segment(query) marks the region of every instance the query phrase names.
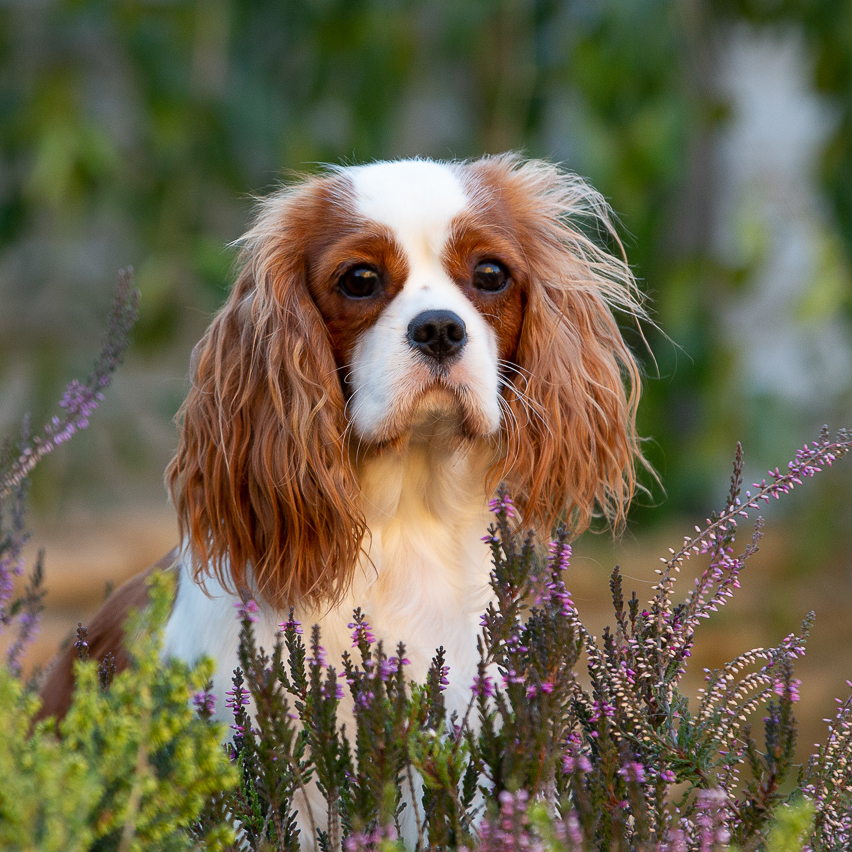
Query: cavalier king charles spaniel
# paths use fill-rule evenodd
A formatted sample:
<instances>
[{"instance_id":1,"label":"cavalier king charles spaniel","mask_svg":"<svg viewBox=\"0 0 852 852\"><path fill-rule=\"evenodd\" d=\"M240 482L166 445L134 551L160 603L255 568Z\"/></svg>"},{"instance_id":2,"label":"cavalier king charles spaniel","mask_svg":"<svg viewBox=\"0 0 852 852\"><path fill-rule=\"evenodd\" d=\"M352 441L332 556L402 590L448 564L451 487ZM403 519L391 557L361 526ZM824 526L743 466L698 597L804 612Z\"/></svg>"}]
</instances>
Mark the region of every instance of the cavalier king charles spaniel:
<instances>
[{"instance_id":1,"label":"cavalier king charles spaniel","mask_svg":"<svg viewBox=\"0 0 852 852\"><path fill-rule=\"evenodd\" d=\"M501 481L515 501L520 524L548 537L555 522L567 518L575 533L599 513L618 523L634 489L638 447L634 424L640 374L612 312L642 315L629 267L594 241L601 235L621 251L603 199L578 178L546 163L506 154L462 163L417 159L335 168L277 191L260 203L255 223L241 241L242 263L236 285L194 352L191 390L181 410L179 445L166 477L179 519L182 544L159 564L177 573L177 595L165 633L164 654L192 662L203 654L215 659L219 718L229 715L223 700L237 662L239 623L234 603L257 600L257 644L270 648L291 606L301 623L319 623L330 663L350 646L353 608L361 607L377 640L390 649L404 641L412 678L424 678L437 647L443 644L449 669L448 710L465 710L476 671L479 618L489 599L490 549L482 540L489 523L489 503ZM119 588L89 624L90 656L115 655L119 670L128 663L122 645L125 614L147 600L144 574ZM73 688L74 647L68 648L47 677L42 715L63 715Z\"/></svg>"}]
</instances>

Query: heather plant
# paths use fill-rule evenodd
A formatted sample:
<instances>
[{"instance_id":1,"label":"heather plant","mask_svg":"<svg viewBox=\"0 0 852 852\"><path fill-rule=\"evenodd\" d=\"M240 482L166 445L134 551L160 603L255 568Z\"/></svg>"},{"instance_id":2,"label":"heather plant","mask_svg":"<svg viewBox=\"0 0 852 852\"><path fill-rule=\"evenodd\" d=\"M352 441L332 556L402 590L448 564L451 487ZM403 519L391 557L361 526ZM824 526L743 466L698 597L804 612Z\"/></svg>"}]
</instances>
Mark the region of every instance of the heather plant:
<instances>
[{"instance_id":1,"label":"heather plant","mask_svg":"<svg viewBox=\"0 0 852 852\"><path fill-rule=\"evenodd\" d=\"M825 743L803 768L794 766L799 688L794 665L804 652L813 614L774 647L750 649L718 670L705 672L705 685L691 701L681 688L699 626L731 598L763 532L758 516L745 546L737 550L738 527L764 503L781 497L849 451L852 441L844 430L833 439L825 429L817 441L803 447L787 466L744 491L742 450L738 446L726 505L663 559L650 602L626 595L618 567L610 575L614 622L598 640L584 627L570 594L571 535L561 528L544 556L537 551L532 536L518 533L512 497L502 492L492 504L494 520L485 539L492 551L492 601L481 618L480 662L466 713L447 717L442 692L452 677L439 647L425 683L408 677L404 645L390 653L374 639L365 613L353 613L352 646L339 671L327 664L318 626L309 631L289 616L273 649L258 649L254 637L254 602L243 603L240 663L228 701L235 717L230 754L240 773L240 785L216 803L233 816L243 846L252 849L298 849L304 830L317 850L403 849L403 835L420 849L522 850L782 850L841 850L852 841L852 792L846 780L852 755L852 699L840 702ZM685 594L679 578L692 560L701 563ZM310 809L319 792L326 805L321 812ZM587 686L575 674L581 663L587 670Z\"/></svg>"},{"instance_id":2,"label":"heather plant","mask_svg":"<svg viewBox=\"0 0 852 852\"><path fill-rule=\"evenodd\" d=\"M22 594L14 598L14 578L23 572L23 548L27 539L25 515L28 478L37 463L89 422L125 350L136 315L137 296L129 273L121 275L104 343L90 378L84 383L72 380L59 402L64 416L53 418L40 434L31 435L26 420L18 449L5 442L0 463L0 633L11 639L0 672L0 843L1 849L70 852L77 850L176 850L224 848L234 837L225 813L216 818L208 804L203 829L197 823L203 808L235 782L235 772L221 746L224 730L195 713L190 697L201 692L212 671L209 660L192 669L177 661L162 664L160 651L162 630L170 609L173 590L164 575L152 578L149 612L135 615L127 625L131 667L117 676L110 657L99 665L88 659L85 627L78 626L75 697L63 722L33 722L39 701L20 681L20 659L37 626L43 592L41 554Z\"/></svg>"},{"instance_id":3,"label":"heather plant","mask_svg":"<svg viewBox=\"0 0 852 852\"><path fill-rule=\"evenodd\" d=\"M137 612L128 626L132 667L111 678L108 667L87 659L84 632L79 630L75 696L67 715L58 726L54 719L32 724L39 699L24 689L7 667L0 667L0 774L4 780L0 792L0 848L7 850L128 850L186 850L201 848L224 849L234 838L227 821L209 819L203 832L195 825L206 801L234 783L234 771L221 747L223 728L198 717L191 700L210 677L213 665L207 660L191 670L178 660L164 665L160 658L161 632L170 611L173 590L165 575L156 575L151 584L151 604L144 616Z\"/></svg>"},{"instance_id":4,"label":"heather plant","mask_svg":"<svg viewBox=\"0 0 852 852\"><path fill-rule=\"evenodd\" d=\"M23 549L28 539L25 521L29 476L41 460L89 424L89 418L97 408L128 345L130 333L138 315L138 291L133 287L132 270L121 271L101 349L92 371L85 384L75 379L68 384L58 403L64 414L53 417L40 433L32 434L28 417L24 418L20 438L16 448L7 438L0 447L0 636L14 636L6 652L6 664L13 673L19 672L21 655L36 631L43 597L43 555L39 554L23 594L12 600L15 577L22 575L24 569Z\"/></svg>"},{"instance_id":5,"label":"heather plant","mask_svg":"<svg viewBox=\"0 0 852 852\"><path fill-rule=\"evenodd\" d=\"M253 626L258 608L250 599L240 604L240 663L225 701L234 718L229 734L212 721L216 698L210 692L211 667L161 661L160 637L172 594L164 577L153 579L150 610L129 623L131 667L118 675L109 657L99 665L87 659L86 629L78 626L77 692L64 722L32 722L38 701L19 681L20 656L36 627L41 598L41 556L23 593L13 598L13 579L22 573L27 480L37 462L89 422L127 343L136 308L130 277L121 280L104 347L87 383L71 382L60 404L65 412L33 436L26 421L17 452L5 443L0 464L0 629L13 637L0 676L0 841L2 849L79 850L185 849L326 850L401 852L405 848L486 852L589 852L593 850L835 852L852 843L852 789L848 783L852 744L852 697L840 701L825 742L802 768L793 764L800 683L795 674L814 615L774 647L751 649L706 676L697 699L688 699L681 687L700 625L731 598L763 532L760 517L738 550L739 526L766 502L780 498L850 450L852 440L844 430L804 446L787 466L744 491L742 451L738 447L727 504L662 560L651 601L626 596L618 567L610 575L614 623L597 639L585 628L570 595L571 534L560 528L545 554L519 529L512 498L502 491L492 504L494 519L485 539L492 553L492 601L481 617L480 660L466 711L448 715L443 695L453 676L439 647L422 684L410 677L404 645L389 650L375 640L367 614L357 609L351 618L352 645L338 669L328 664L319 628L299 624L290 612L272 649L257 648ZM695 561L699 565L685 594L681 577Z\"/></svg>"}]
</instances>

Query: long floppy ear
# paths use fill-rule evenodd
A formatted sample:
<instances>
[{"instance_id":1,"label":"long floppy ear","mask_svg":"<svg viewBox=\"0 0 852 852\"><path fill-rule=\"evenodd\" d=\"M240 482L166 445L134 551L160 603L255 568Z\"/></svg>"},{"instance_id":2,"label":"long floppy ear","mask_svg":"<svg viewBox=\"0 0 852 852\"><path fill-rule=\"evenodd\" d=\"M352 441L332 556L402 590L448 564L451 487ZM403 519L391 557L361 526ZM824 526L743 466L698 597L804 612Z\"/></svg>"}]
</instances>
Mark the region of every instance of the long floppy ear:
<instances>
[{"instance_id":1,"label":"long floppy ear","mask_svg":"<svg viewBox=\"0 0 852 852\"><path fill-rule=\"evenodd\" d=\"M178 416L182 421L178 450L165 475L178 514L182 538L191 544L196 578L210 573L231 590L247 586L278 607L302 601L310 604L336 600L346 588L359 557L365 525L357 504L357 484L342 441L345 431L344 401L326 328L307 288L304 255L307 209L317 201L308 185L280 192L263 202L256 224L243 239L243 266L233 291L194 352L193 386Z\"/></svg>"},{"instance_id":2,"label":"long floppy ear","mask_svg":"<svg viewBox=\"0 0 852 852\"><path fill-rule=\"evenodd\" d=\"M578 219L601 229L620 247L604 199L580 179L544 162L522 162L510 154L493 161L509 191L505 193L530 267L529 293L516 355L518 376L510 376L515 387L505 394L518 426L507 431L510 493L519 495L525 523L548 535L559 518L566 517L574 533L586 528L595 513L602 513L617 526L624 521L627 505L636 489L636 461L643 464L635 429L635 417L640 388L640 371L621 334L612 310L619 310L637 318L646 316L627 263L598 248L577 226Z\"/></svg>"}]
</instances>

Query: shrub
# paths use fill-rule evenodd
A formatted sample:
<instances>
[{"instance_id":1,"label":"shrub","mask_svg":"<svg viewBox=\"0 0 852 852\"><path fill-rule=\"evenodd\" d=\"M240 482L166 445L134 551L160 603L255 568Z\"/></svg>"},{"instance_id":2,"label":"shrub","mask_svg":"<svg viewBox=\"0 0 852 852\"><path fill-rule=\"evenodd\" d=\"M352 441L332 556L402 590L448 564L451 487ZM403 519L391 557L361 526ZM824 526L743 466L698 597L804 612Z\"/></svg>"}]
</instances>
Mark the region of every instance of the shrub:
<instances>
[{"instance_id":1,"label":"shrub","mask_svg":"<svg viewBox=\"0 0 852 852\"><path fill-rule=\"evenodd\" d=\"M803 654L813 615L806 616L801 631L772 647L749 650L717 671L708 672L698 701L690 702L680 688L699 626L730 599L763 531L759 517L743 551L734 550L739 524L765 502L781 496L850 450L852 439L842 430L833 440L825 429L817 441L799 451L791 463L742 493L742 451L738 447L727 506L662 562L653 600L626 599L618 567L610 578L615 623L597 640L584 628L566 586L571 553L569 532L560 530L545 559L538 556L532 540L514 531L512 498L502 492L492 506L496 516L487 536L493 555L493 602L482 616L481 661L466 716L446 718L441 692L448 674L439 648L426 683L409 682L403 645L391 653L375 642L363 614L356 610L351 624L353 645L340 674L326 664L318 626L307 637L291 614L271 655L255 647L252 606L243 606L240 660L229 705L234 712L232 755L242 778L227 802L247 849L298 849L293 799L309 782L317 785L328 805L328 814L311 815L317 849L399 849L400 820L405 808L414 808L418 848L497 850L717 850L846 849L851 839L852 788L845 782L852 750L851 700L841 703L825 744L797 773L793 763L799 682L794 675L794 661ZM678 601L678 575L688 560L701 556L706 561L691 589ZM349 690L356 728L346 735L340 728L341 674ZM584 656L590 686L579 681L575 668ZM751 717L763 709L762 735L752 732ZM422 779L422 794L406 797L417 775ZM252 718L247 711L249 695L256 709Z\"/></svg>"},{"instance_id":2,"label":"shrub","mask_svg":"<svg viewBox=\"0 0 852 852\"><path fill-rule=\"evenodd\" d=\"M151 587L151 604L144 616L137 613L129 626L132 666L109 681L93 660L76 663L77 684L72 705L57 731L55 720L31 724L39 700L25 691L7 667L0 667L0 775L4 780L0 793L0 848L5 850L32 849L61 852L76 850L188 850L196 847L190 832L208 798L228 788L237 779L221 746L224 728L200 719L192 707L191 696L201 690L213 671L209 660L191 670L178 660L164 665L160 658L161 633L171 605L172 591L165 575L156 575ZM211 823L203 834L206 849L221 849L234 838L230 827L222 821Z\"/></svg>"},{"instance_id":3,"label":"shrub","mask_svg":"<svg viewBox=\"0 0 852 852\"><path fill-rule=\"evenodd\" d=\"M125 349L136 312L136 296L129 273L122 275L103 348L87 383L71 382L61 400L64 416L55 418L37 436L30 436L27 423L16 453L6 442L0 462L0 628L13 637L0 678L0 849L69 852L73 850L174 850L223 848L234 836L223 812L217 820L208 804L203 831L196 824L204 805L235 783L235 772L220 744L226 731L195 714L190 698L204 687L212 672L209 660L191 670L177 660L164 665L160 659L161 635L171 604L172 590L165 576L153 578L149 612L135 615L129 625L131 668L113 678L108 662L100 667L86 659L85 629L78 630L77 688L70 710L58 729L54 720L33 724L39 700L19 680L19 659L37 624L41 597L41 555L23 596L12 600L13 578L23 571L22 550L27 537L24 520L28 476L40 459L86 425Z\"/></svg>"}]
</instances>

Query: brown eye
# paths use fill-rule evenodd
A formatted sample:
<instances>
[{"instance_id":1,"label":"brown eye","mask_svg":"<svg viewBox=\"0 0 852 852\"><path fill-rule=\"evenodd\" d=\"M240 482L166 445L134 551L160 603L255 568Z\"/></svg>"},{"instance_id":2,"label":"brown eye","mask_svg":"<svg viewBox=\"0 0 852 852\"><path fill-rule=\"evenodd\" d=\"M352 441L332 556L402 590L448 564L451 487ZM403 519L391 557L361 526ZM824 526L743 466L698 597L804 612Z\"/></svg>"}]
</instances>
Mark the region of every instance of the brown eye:
<instances>
[{"instance_id":1,"label":"brown eye","mask_svg":"<svg viewBox=\"0 0 852 852\"><path fill-rule=\"evenodd\" d=\"M498 292L504 290L508 285L510 281L510 277L506 269L499 263L495 261L487 260L478 263L475 267L473 273L473 285L478 289L487 292Z\"/></svg>"},{"instance_id":2,"label":"brown eye","mask_svg":"<svg viewBox=\"0 0 852 852\"><path fill-rule=\"evenodd\" d=\"M374 268L370 266L355 266L343 273L338 283L339 288L347 297L356 299L367 298L376 294L381 288L383 283L381 274Z\"/></svg>"}]
</instances>

